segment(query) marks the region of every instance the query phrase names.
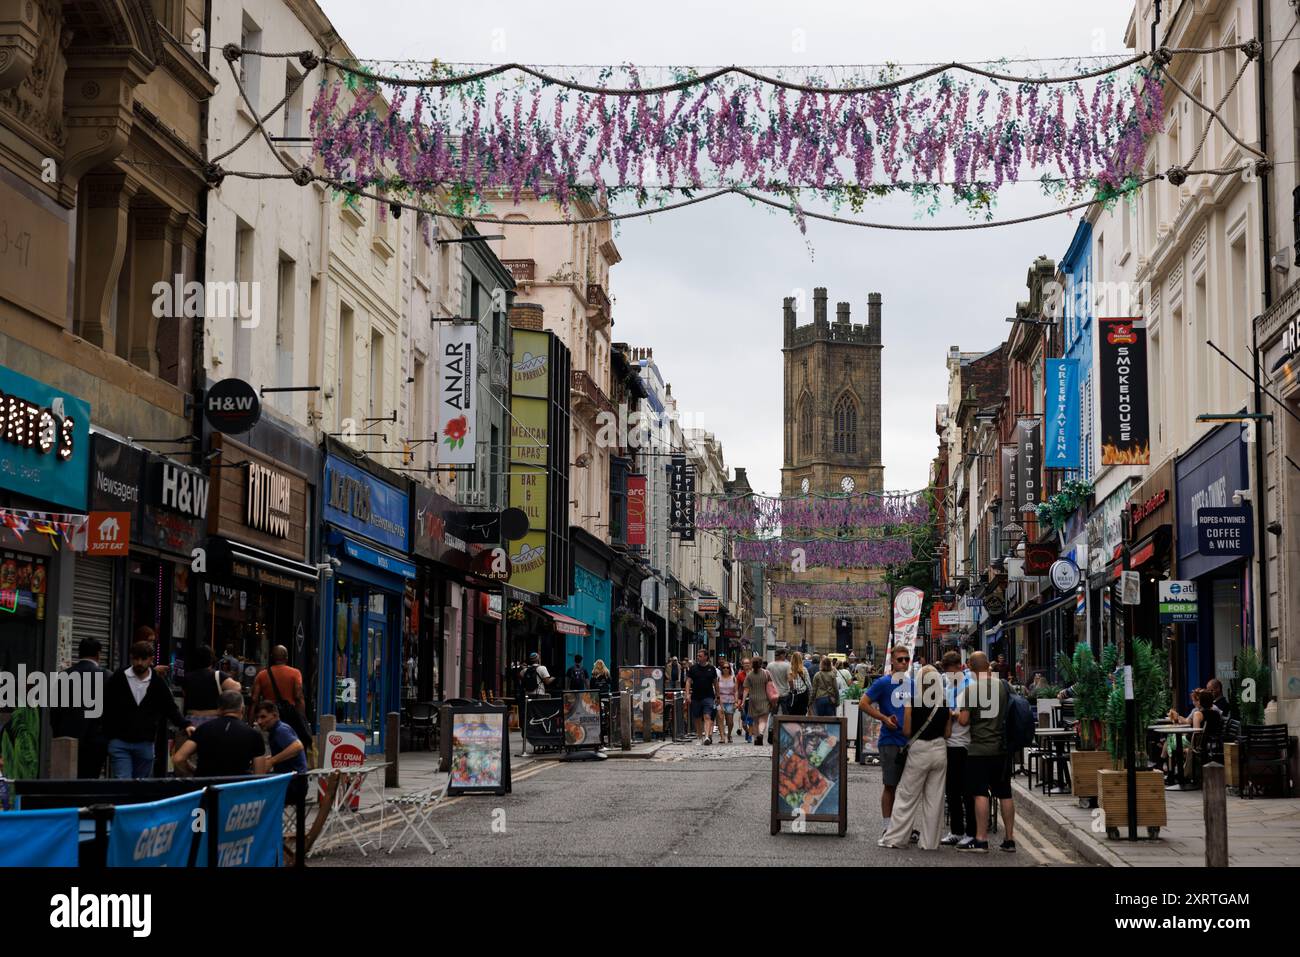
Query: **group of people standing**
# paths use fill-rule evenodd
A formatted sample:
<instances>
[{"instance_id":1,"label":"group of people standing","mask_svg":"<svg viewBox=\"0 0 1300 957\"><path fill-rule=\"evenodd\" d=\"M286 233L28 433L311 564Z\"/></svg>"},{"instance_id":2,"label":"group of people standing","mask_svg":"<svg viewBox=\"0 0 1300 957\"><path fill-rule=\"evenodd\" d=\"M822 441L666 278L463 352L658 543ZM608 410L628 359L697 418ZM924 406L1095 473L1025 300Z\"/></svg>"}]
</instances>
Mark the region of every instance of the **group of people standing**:
<instances>
[{"instance_id":1,"label":"group of people standing","mask_svg":"<svg viewBox=\"0 0 1300 957\"><path fill-rule=\"evenodd\" d=\"M987 852L991 799L999 801L1005 837L999 849L1014 853L1014 804L1011 786L1012 756L1004 738L1011 696L1009 685L994 672L984 652L973 652L964 665L958 652L945 652L940 669L928 664L913 671L910 650L901 644L890 651L891 672L874 681L864 695L862 709L881 723L880 755L884 786L881 799L882 831L879 846L899 848L914 842L927 851L950 845L964 851ZM940 836L946 797L950 826L947 834Z\"/></svg>"},{"instance_id":2,"label":"group of people standing","mask_svg":"<svg viewBox=\"0 0 1300 957\"><path fill-rule=\"evenodd\" d=\"M159 743L167 741L167 727L176 728L180 744L170 756L176 774L218 777L307 770L310 735L307 724L301 671L288 665L288 649L282 645L272 648L270 665L258 672L251 687L251 700L246 699L238 677L215 666L211 649L201 646L191 653L186 673L174 682L183 693L184 711L176 702L168 668L155 664L156 648L151 629L139 628L128 653L130 666L108 673L99 663L101 645L97 639L83 639L78 648L78 660L66 671L80 674L104 672L102 714L90 718L86 709L60 709L51 716L53 735L77 739L77 777L98 779L107 768L112 778L145 778L155 776Z\"/></svg>"}]
</instances>

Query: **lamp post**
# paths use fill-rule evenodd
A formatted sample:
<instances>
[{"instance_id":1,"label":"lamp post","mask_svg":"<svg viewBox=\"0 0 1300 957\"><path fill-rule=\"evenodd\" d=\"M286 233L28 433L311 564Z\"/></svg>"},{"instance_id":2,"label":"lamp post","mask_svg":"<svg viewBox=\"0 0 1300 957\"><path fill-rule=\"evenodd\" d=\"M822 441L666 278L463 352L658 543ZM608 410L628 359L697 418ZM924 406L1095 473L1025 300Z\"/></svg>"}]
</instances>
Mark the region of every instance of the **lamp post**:
<instances>
[{"instance_id":1,"label":"lamp post","mask_svg":"<svg viewBox=\"0 0 1300 957\"><path fill-rule=\"evenodd\" d=\"M1130 635L1130 615L1125 602L1123 614L1124 663L1124 681L1125 709L1127 733L1125 745L1127 808L1127 840L1137 841L1137 791L1135 738L1137 734L1138 712L1133 676L1134 658L1133 640ZM1120 514L1123 538L1121 549L1121 582L1130 568L1131 553L1129 546L1130 524L1128 510ZM1121 584L1121 600L1123 588Z\"/></svg>"}]
</instances>

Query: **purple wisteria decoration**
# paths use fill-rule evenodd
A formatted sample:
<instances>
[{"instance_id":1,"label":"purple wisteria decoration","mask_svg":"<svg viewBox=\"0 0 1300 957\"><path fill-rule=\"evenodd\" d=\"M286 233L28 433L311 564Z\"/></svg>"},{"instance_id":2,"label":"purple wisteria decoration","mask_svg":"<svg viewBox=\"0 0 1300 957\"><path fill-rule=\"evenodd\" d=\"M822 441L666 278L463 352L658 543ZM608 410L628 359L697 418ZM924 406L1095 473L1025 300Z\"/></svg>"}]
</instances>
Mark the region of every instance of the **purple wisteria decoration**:
<instances>
[{"instance_id":1,"label":"purple wisteria decoration","mask_svg":"<svg viewBox=\"0 0 1300 957\"><path fill-rule=\"evenodd\" d=\"M912 542L907 538L865 539L848 540L834 539L818 539L806 540L779 538L752 540L740 540L733 543L733 557L739 561L755 561L774 566L788 566L797 557L795 549L802 549L801 558L806 567L875 568L906 563L912 558Z\"/></svg>"},{"instance_id":2,"label":"purple wisteria decoration","mask_svg":"<svg viewBox=\"0 0 1300 957\"><path fill-rule=\"evenodd\" d=\"M781 599L803 599L836 602L888 598L890 589L887 585L875 583L832 582L816 583L795 581L789 582L781 582L771 581L766 584L773 598Z\"/></svg>"},{"instance_id":3,"label":"purple wisteria decoration","mask_svg":"<svg viewBox=\"0 0 1300 957\"><path fill-rule=\"evenodd\" d=\"M841 94L815 75L804 82L827 90L795 92L732 75L673 92L632 96L565 90L543 83L499 81L493 92L483 80L433 88L403 87L350 75L323 83L310 113L314 149L326 175L359 189L384 188L395 194L415 195L444 186L461 202L497 197L518 202L525 190L552 196L564 207L578 193L608 200L610 190L700 189L724 183L784 194L793 188L858 190L848 198L857 205L874 190L950 186L974 208L985 208L998 187L1028 175L1057 177L1066 183L1058 192L1080 195L1118 190L1141 169L1145 141L1160 127L1164 100L1157 75L1137 67L1098 78L1041 87L945 73L887 90ZM603 71L604 80L621 73L629 87L643 86L636 66ZM434 64L433 75L447 76L447 67Z\"/></svg>"},{"instance_id":4,"label":"purple wisteria decoration","mask_svg":"<svg viewBox=\"0 0 1300 957\"><path fill-rule=\"evenodd\" d=\"M929 508L919 493L885 494L866 494L827 497L803 496L782 498L757 495L743 497L700 495L696 515L697 528L760 536L783 532L805 532L814 530L865 529L920 526L929 521Z\"/></svg>"}]
</instances>

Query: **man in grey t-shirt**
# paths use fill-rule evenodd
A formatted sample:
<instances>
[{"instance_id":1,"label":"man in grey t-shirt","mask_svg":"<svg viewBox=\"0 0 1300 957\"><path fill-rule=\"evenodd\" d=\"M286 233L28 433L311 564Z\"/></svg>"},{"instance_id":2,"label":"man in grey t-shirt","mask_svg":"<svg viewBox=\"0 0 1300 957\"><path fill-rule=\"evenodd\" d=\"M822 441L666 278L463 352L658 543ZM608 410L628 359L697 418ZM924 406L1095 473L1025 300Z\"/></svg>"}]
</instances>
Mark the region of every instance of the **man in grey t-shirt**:
<instances>
[{"instance_id":1,"label":"man in grey t-shirt","mask_svg":"<svg viewBox=\"0 0 1300 957\"><path fill-rule=\"evenodd\" d=\"M791 666L787 658L787 652L783 649L776 649L775 654L775 659L767 668L778 694L778 713L787 713L787 697L789 690L789 678Z\"/></svg>"}]
</instances>

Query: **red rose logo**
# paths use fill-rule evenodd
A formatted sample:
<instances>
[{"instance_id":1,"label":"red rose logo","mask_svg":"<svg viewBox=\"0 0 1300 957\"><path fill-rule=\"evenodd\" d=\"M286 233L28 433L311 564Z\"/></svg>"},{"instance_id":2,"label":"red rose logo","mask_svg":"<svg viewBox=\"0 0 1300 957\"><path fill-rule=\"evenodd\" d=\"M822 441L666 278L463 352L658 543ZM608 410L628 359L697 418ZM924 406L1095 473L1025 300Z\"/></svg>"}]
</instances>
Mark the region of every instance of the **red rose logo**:
<instances>
[{"instance_id":1,"label":"red rose logo","mask_svg":"<svg viewBox=\"0 0 1300 957\"><path fill-rule=\"evenodd\" d=\"M443 428L444 441L448 444L450 449L458 449L463 445L468 431L468 421L466 416L462 415L448 421Z\"/></svg>"}]
</instances>

